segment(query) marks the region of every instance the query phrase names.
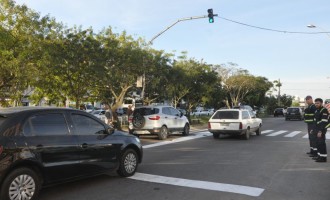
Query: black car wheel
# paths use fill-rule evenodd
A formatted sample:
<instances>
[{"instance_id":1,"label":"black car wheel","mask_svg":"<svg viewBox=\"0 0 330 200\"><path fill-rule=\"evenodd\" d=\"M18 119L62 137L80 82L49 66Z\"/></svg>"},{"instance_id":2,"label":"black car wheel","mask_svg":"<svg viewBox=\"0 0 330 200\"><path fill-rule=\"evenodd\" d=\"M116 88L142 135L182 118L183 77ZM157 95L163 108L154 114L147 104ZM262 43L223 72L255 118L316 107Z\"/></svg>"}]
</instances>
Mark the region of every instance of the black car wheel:
<instances>
[{"instance_id":1,"label":"black car wheel","mask_svg":"<svg viewBox=\"0 0 330 200\"><path fill-rule=\"evenodd\" d=\"M249 126L243 135L243 139L245 140L249 140L250 136L250 128Z\"/></svg>"},{"instance_id":2,"label":"black car wheel","mask_svg":"<svg viewBox=\"0 0 330 200\"><path fill-rule=\"evenodd\" d=\"M259 127L256 132L256 135L259 136L261 135L261 125L259 125Z\"/></svg>"},{"instance_id":3,"label":"black car wheel","mask_svg":"<svg viewBox=\"0 0 330 200\"><path fill-rule=\"evenodd\" d=\"M119 168L117 172L120 176L124 177L128 177L134 175L137 169L138 165L138 157L136 151L135 151L132 149L127 149L122 155L120 159L120 164Z\"/></svg>"},{"instance_id":4,"label":"black car wheel","mask_svg":"<svg viewBox=\"0 0 330 200\"><path fill-rule=\"evenodd\" d=\"M185 136L189 135L190 128L189 124L186 124L184 128L183 135Z\"/></svg>"},{"instance_id":5,"label":"black car wheel","mask_svg":"<svg viewBox=\"0 0 330 200\"><path fill-rule=\"evenodd\" d=\"M0 200L34 200L37 198L40 188L40 181L38 175L32 170L28 168L18 168L13 171L7 176L2 185L1 192Z\"/></svg>"},{"instance_id":6,"label":"black car wheel","mask_svg":"<svg viewBox=\"0 0 330 200\"><path fill-rule=\"evenodd\" d=\"M168 135L168 130L166 126L162 126L159 133L158 132L158 136L159 140L163 140L167 139Z\"/></svg>"},{"instance_id":7,"label":"black car wheel","mask_svg":"<svg viewBox=\"0 0 330 200\"><path fill-rule=\"evenodd\" d=\"M218 139L220 135L219 133L213 133L213 137L214 139Z\"/></svg>"}]
</instances>

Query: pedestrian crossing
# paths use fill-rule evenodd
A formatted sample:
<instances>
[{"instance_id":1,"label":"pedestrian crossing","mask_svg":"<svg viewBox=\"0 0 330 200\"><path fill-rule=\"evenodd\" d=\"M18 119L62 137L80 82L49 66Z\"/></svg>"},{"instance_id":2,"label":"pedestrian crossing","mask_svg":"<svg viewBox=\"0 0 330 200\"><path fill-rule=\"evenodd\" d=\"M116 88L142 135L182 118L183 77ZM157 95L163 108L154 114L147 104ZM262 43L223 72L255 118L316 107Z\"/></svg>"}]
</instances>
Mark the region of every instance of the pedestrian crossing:
<instances>
[{"instance_id":1,"label":"pedestrian crossing","mask_svg":"<svg viewBox=\"0 0 330 200\"><path fill-rule=\"evenodd\" d=\"M308 134L306 133L302 133L302 131L297 131L279 130L264 130L260 133L268 137L282 136L283 137L290 138L297 137L301 137L305 139L308 139ZM328 130L326 134L326 139L330 140L330 130Z\"/></svg>"}]
</instances>

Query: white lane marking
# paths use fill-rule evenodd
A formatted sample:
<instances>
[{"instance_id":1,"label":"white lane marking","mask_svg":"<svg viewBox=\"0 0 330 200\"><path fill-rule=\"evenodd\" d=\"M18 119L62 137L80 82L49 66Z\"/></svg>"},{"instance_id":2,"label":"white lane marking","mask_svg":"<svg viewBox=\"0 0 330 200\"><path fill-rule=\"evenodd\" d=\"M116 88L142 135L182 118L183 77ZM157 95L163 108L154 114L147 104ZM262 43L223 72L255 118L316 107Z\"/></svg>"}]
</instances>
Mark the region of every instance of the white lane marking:
<instances>
[{"instance_id":1,"label":"white lane marking","mask_svg":"<svg viewBox=\"0 0 330 200\"><path fill-rule=\"evenodd\" d=\"M284 136L285 137L293 137L299 134L300 133L302 132L300 131L295 131L291 132L291 133Z\"/></svg>"},{"instance_id":2,"label":"white lane marking","mask_svg":"<svg viewBox=\"0 0 330 200\"><path fill-rule=\"evenodd\" d=\"M204 181L193 180L177 178L154 175L153 175L141 173L135 173L135 175L131 177L128 177L131 179L143 181L163 184L179 186L185 187L202 189L215 191L226 192L241 194L256 197L260 196L264 191L264 189L262 188L253 187L238 185L220 183Z\"/></svg>"},{"instance_id":3,"label":"white lane marking","mask_svg":"<svg viewBox=\"0 0 330 200\"><path fill-rule=\"evenodd\" d=\"M152 148L154 147L166 145L175 143L182 142L195 139L201 138L205 137L210 136L213 134L207 131L203 131L205 132L199 132L195 134L197 135L191 136L183 137L175 139L171 141L165 141L152 144L146 145L143 146L143 149Z\"/></svg>"},{"instance_id":4,"label":"white lane marking","mask_svg":"<svg viewBox=\"0 0 330 200\"><path fill-rule=\"evenodd\" d=\"M305 138L305 139L309 137L308 134L304 135L303 138Z\"/></svg>"},{"instance_id":5,"label":"white lane marking","mask_svg":"<svg viewBox=\"0 0 330 200\"><path fill-rule=\"evenodd\" d=\"M274 130L265 130L260 132L262 133L260 134L264 134L272 132Z\"/></svg>"},{"instance_id":6,"label":"white lane marking","mask_svg":"<svg viewBox=\"0 0 330 200\"><path fill-rule=\"evenodd\" d=\"M284 133L288 131L285 130L280 130L282 131L279 131L272 133L268 135L265 136L276 136Z\"/></svg>"}]
</instances>

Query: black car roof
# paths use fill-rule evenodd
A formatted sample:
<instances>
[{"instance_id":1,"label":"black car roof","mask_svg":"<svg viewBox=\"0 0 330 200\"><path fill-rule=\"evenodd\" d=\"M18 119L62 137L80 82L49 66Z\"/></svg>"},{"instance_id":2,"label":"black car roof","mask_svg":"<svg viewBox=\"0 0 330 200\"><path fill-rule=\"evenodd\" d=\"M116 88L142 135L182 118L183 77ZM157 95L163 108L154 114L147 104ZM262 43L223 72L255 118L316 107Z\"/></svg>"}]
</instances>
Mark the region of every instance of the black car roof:
<instances>
[{"instance_id":1,"label":"black car roof","mask_svg":"<svg viewBox=\"0 0 330 200\"><path fill-rule=\"evenodd\" d=\"M0 108L0 115L5 117L6 116L22 112L30 111L34 111L51 110L73 110L70 108L66 108L50 107L30 107L24 106L26 107L16 107L4 108Z\"/></svg>"}]
</instances>

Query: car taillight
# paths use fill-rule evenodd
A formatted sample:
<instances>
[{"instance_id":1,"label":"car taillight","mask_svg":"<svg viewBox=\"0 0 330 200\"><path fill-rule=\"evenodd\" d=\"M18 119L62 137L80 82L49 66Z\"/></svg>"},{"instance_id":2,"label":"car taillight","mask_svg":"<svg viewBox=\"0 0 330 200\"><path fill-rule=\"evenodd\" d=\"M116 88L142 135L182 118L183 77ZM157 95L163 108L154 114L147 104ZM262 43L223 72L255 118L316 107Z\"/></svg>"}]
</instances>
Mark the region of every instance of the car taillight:
<instances>
[{"instance_id":1,"label":"car taillight","mask_svg":"<svg viewBox=\"0 0 330 200\"><path fill-rule=\"evenodd\" d=\"M1 144L0 146L0 156L2 154L3 150L3 146Z\"/></svg>"},{"instance_id":2,"label":"car taillight","mask_svg":"<svg viewBox=\"0 0 330 200\"><path fill-rule=\"evenodd\" d=\"M159 120L160 118L160 116L153 116L148 118L151 120Z\"/></svg>"},{"instance_id":3,"label":"car taillight","mask_svg":"<svg viewBox=\"0 0 330 200\"><path fill-rule=\"evenodd\" d=\"M129 117L128 120L128 122L132 122L133 121L133 117Z\"/></svg>"},{"instance_id":4,"label":"car taillight","mask_svg":"<svg viewBox=\"0 0 330 200\"><path fill-rule=\"evenodd\" d=\"M208 122L208 129L211 129L211 124L212 123Z\"/></svg>"},{"instance_id":5,"label":"car taillight","mask_svg":"<svg viewBox=\"0 0 330 200\"><path fill-rule=\"evenodd\" d=\"M242 122L240 122L239 127L239 129L243 129L243 126Z\"/></svg>"}]
</instances>

